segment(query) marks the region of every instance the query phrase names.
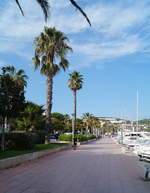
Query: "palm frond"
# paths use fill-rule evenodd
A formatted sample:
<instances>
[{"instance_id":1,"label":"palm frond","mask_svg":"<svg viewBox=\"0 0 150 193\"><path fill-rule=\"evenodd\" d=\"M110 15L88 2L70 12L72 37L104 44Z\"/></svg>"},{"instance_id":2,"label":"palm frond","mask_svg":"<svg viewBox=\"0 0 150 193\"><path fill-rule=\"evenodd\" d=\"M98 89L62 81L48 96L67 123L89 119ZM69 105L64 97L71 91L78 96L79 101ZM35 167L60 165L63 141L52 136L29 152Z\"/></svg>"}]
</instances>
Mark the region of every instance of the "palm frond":
<instances>
[{"instance_id":1,"label":"palm frond","mask_svg":"<svg viewBox=\"0 0 150 193\"><path fill-rule=\"evenodd\" d=\"M18 0L15 0L23 16L24 16L24 13L20 4Z\"/></svg>"},{"instance_id":2,"label":"palm frond","mask_svg":"<svg viewBox=\"0 0 150 193\"><path fill-rule=\"evenodd\" d=\"M91 26L91 23L89 19L86 14L81 8L75 1L76 0L70 0L71 4L79 10L86 19L90 26Z\"/></svg>"},{"instance_id":3,"label":"palm frond","mask_svg":"<svg viewBox=\"0 0 150 193\"><path fill-rule=\"evenodd\" d=\"M37 2L40 6L42 8L45 19L46 22L49 16L49 5L48 0L36 0ZM15 0L15 1L19 8L23 16L24 16L24 13L19 1L20 0Z\"/></svg>"},{"instance_id":4,"label":"palm frond","mask_svg":"<svg viewBox=\"0 0 150 193\"><path fill-rule=\"evenodd\" d=\"M45 17L45 21L47 21L49 14L49 5L48 0L35 0L38 2L42 9Z\"/></svg>"}]
</instances>

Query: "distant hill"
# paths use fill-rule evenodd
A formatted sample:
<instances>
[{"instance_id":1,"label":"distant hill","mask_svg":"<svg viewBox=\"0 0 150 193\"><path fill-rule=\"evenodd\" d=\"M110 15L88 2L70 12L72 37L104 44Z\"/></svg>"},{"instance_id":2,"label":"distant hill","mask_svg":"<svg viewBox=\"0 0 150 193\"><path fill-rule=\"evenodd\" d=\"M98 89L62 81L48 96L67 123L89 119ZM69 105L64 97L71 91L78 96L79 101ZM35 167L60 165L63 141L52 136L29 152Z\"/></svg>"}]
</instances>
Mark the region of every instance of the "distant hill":
<instances>
[{"instance_id":1,"label":"distant hill","mask_svg":"<svg viewBox=\"0 0 150 193\"><path fill-rule=\"evenodd\" d=\"M145 124L150 125L150 119L142 119L144 120L140 120L139 123L141 124Z\"/></svg>"}]
</instances>

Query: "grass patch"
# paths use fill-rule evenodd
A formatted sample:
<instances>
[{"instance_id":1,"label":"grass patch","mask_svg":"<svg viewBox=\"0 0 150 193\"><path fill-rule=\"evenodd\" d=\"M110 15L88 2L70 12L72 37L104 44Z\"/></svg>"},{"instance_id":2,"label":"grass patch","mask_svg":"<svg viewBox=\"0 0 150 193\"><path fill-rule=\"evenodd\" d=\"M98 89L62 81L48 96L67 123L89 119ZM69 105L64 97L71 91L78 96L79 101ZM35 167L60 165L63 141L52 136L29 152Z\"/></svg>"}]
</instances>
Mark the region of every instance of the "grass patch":
<instances>
[{"instance_id":1,"label":"grass patch","mask_svg":"<svg viewBox=\"0 0 150 193\"><path fill-rule=\"evenodd\" d=\"M64 143L60 144L53 143L49 144L39 144L35 145L35 147L31 150L9 150L4 152L0 151L0 160L3 159L13 157L20 155L26 154L29 153L36 152L44 150L57 148L60 147L67 145L67 144Z\"/></svg>"}]
</instances>

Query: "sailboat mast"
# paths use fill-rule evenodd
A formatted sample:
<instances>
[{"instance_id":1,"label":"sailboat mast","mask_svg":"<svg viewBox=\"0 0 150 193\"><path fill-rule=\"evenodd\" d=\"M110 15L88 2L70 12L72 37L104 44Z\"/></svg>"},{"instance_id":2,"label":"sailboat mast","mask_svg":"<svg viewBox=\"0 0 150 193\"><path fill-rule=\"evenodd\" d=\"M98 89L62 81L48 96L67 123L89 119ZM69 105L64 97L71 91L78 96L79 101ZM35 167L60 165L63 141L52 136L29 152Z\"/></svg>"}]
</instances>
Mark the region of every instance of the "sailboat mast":
<instances>
[{"instance_id":1,"label":"sailboat mast","mask_svg":"<svg viewBox=\"0 0 150 193\"><path fill-rule=\"evenodd\" d=\"M137 110L136 108L137 112L136 127L136 131L139 131L138 119L139 117L139 93L137 89Z\"/></svg>"}]
</instances>

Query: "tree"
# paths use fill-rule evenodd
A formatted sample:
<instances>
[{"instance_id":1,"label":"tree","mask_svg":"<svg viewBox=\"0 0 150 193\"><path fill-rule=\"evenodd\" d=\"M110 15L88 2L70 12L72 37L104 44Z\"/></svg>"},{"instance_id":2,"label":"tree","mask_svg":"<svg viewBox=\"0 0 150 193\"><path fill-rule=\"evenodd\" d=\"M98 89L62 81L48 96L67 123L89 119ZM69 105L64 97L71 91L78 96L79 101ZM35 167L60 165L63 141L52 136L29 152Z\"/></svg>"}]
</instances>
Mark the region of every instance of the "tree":
<instances>
[{"instance_id":1,"label":"tree","mask_svg":"<svg viewBox=\"0 0 150 193\"><path fill-rule=\"evenodd\" d=\"M0 75L0 113L2 128L2 142L1 146L3 151L5 149L4 145L5 141L4 140L5 130L7 128L10 118L16 117L19 113L24 107L25 98L24 95L24 88L26 85L26 81L27 77L22 69L18 71L17 72L13 66L5 66L7 67L2 67L2 72Z\"/></svg>"},{"instance_id":2,"label":"tree","mask_svg":"<svg viewBox=\"0 0 150 193\"><path fill-rule=\"evenodd\" d=\"M70 121L71 122L70 116L67 114L65 114L64 117L65 131L70 132L70 130L71 126L69 125L71 125Z\"/></svg>"},{"instance_id":3,"label":"tree","mask_svg":"<svg viewBox=\"0 0 150 193\"><path fill-rule=\"evenodd\" d=\"M69 61L65 58L68 53L68 51L72 51L71 47L68 46L67 41L68 43L68 38L62 32L58 31L54 28L51 28L45 27L43 32L35 39L34 43L36 48L35 49L35 56L33 57L33 61L35 68L35 70L40 67L41 67L41 74L45 75L47 78L47 98L46 117L46 127L49 132L51 129L51 119L52 101L53 81L54 76L62 69L65 71L68 67Z\"/></svg>"},{"instance_id":4,"label":"tree","mask_svg":"<svg viewBox=\"0 0 150 193\"><path fill-rule=\"evenodd\" d=\"M36 0L36 1L41 7L43 11L45 17L45 21L47 21L49 14L49 5L48 0ZM90 26L91 26L90 20L89 19L86 14L81 8L75 1L76 0L69 0L73 6L81 12L81 13L86 19ZM23 16L24 14L24 13L19 1L20 0L15 0L15 1L17 4L22 14Z\"/></svg>"},{"instance_id":5,"label":"tree","mask_svg":"<svg viewBox=\"0 0 150 193\"><path fill-rule=\"evenodd\" d=\"M70 74L69 75L70 77L68 81L69 83L68 87L73 91L74 101L74 106L73 121L73 127L72 131L73 135L72 135L73 137L73 141L74 139L74 133L76 129L76 109L77 103L76 105L77 98L76 93L77 95L77 90L81 89L83 84L83 76L78 72L75 71Z\"/></svg>"},{"instance_id":6,"label":"tree","mask_svg":"<svg viewBox=\"0 0 150 193\"><path fill-rule=\"evenodd\" d=\"M92 133L97 135L96 136L97 138L100 132L99 129L100 131L100 125L99 118L94 116L92 116L91 125Z\"/></svg>"},{"instance_id":7,"label":"tree","mask_svg":"<svg viewBox=\"0 0 150 193\"><path fill-rule=\"evenodd\" d=\"M59 131L63 132L61 131L63 131L65 126L64 123L64 115L60 113L55 112L51 114L52 128L54 133L58 132Z\"/></svg>"},{"instance_id":8,"label":"tree","mask_svg":"<svg viewBox=\"0 0 150 193\"><path fill-rule=\"evenodd\" d=\"M24 88L27 84L26 80L27 78L27 74L26 76L24 70L21 69L17 71L16 70L13 66L5 66L1 68L2 72L0 75L0 114L3 118L7 118L16 117L18 114L22 109L24 105L25 100L24 93Z\"/></svg>"},{"instance_id":9,"label":"tree","mask_svg":"<svg viewBox=\"0 0 150 193\"><path fill-rule=\"evenodd\" d=\"M82 119L78 118L76 118L76 131L74 131L78 133L79 132L83 134L83 124Z\"/></svg>"}]
</instances>

